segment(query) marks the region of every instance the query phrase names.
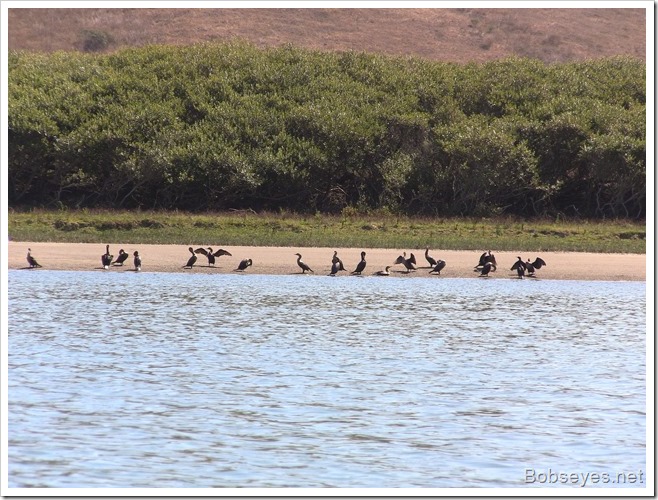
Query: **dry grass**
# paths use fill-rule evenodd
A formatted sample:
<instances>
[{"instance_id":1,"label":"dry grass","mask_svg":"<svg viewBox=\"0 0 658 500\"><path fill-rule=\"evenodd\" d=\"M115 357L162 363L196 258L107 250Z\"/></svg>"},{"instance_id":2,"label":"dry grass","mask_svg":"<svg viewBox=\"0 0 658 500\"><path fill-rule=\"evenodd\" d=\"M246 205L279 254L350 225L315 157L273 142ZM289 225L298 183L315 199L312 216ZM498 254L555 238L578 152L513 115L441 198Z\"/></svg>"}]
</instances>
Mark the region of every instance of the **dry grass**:
<instances>
[{"instance_id":1,"label":"dry grass","mask_svg":"<svg viewBox=\"0 0 658 500\"><path fill-rule=\"evenodd\" d=\"M220 9L29 9L11 8L9 12L9 49L39 51L82 50L84 30L106 32L115 41L109 49L150 44L186 44L242 38L261 46L276 46L288 43L316 50L352 50L399 55L412 55L431 59L457 62L484 61L513 55L534 57L551 63L621 55L645 58L645 11L641 9L574 9L564 8L542 9L477 9L471 8L453 9Z\"/></svg>"}]
</instances>

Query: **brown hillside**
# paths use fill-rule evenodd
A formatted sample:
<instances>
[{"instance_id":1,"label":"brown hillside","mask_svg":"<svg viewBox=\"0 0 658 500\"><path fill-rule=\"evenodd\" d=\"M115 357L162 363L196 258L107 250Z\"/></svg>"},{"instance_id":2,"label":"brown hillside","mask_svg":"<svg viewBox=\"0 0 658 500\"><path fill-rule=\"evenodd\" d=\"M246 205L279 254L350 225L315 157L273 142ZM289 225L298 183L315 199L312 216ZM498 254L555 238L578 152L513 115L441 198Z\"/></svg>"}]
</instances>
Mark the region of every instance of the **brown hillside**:
<instances>
[{"instance_id":1,"label":"brown hillside","mask_svg":"<svg viewBox=\"0 0 658 500\"><path fill-rule=\"evenodd\" d=\"M400 55L413 55L431 59L457 62L484 61L514 55L538 58L548 62L558 62L627 54L645 60L645 10L616 8L571 9L567 8L532 9L528 8L394 9L369 8L299 9L64 9L30 9L10 8L8 19L9 49L37 51L83 50L85 40L93 34L111 40L108 50L150 44L185 44L241 38L262 46L275 46L288 43L318 50L351 50Z\"/></svg>"}]
</instances>

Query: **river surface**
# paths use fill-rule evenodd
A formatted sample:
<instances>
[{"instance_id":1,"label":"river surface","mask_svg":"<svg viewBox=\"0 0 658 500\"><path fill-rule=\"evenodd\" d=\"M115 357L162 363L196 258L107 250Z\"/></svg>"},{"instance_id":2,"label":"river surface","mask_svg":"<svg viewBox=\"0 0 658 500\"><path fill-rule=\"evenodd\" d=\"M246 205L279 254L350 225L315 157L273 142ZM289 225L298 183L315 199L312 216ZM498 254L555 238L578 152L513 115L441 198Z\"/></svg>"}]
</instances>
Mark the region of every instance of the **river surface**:
<instances>
[{"instance_id":1,"label":"river surface","mask_svg":"<svg viewBox=\"0 0 658 500\"><path fill-rule=\"evenodd\" d=\"M288 276L46 271L8 271L8 428L9 488L93 488L319 488L582 487L582 474L591 474L587 487L645 487L646 447L646 284L637 282L588 282L537 280Z\"/></svg>"}]
</instances>

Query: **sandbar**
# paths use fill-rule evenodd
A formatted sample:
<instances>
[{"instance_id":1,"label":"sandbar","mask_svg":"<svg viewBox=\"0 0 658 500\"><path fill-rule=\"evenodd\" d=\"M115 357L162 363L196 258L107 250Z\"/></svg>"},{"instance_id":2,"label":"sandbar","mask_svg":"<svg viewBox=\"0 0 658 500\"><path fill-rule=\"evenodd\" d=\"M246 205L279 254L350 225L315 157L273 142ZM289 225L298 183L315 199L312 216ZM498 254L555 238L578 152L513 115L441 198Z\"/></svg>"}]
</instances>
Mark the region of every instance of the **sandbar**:
<instances>
[{"instance_id":1,"label":"sandbar","mask_svg":"<svg viewBox=\"0 0 658 500\"><path fill-rule=\"evenodd\" d=\"M359 262L361 250L366 252L367 265L363 275L368 276L391 265L389 278L424 277L430 279L465 278L481 278L474 270L483 251L463 251L430 249L429 256L446 261L446 265L439 275L429 273L430 267L424 256L424 249L411 249L295 247L214 246L210 243L182 245L125 244L110 243L110 251L116 257L121 247L131 255L122 266L111 266L109 270L104 270L101 264L101 256L105 251L105 244L87 243L24 242L8 241L8 269L28 269L26 258L28 248L32 249L32 254L43 267L28 270L34 272L53 270L104 272L132 272L133 252L137 250L142 258L142 272L174 272L223 274L241 272L235 271L241 259L252 259L253 263L244 273L249 274L292 275L301 273L294 253L301 252L303 261L311 267L317 276L328 275L331 269L331 259L335 250L348 269L336 276L349 276ZM537 279L615 281L646 281L647 254L625 254L565 252L514 252L491 249L497 260L497 270L485 279L518 279L515 272L509 270L519 255L524 261L539 256L548 264L536 272ZM190 255L188 246L228 250L233 255L217 257L215 266L209 266L206 256L200 254L193 269L183 269ZM403 252L415 254L418 269L408 273L402 264L392 264Z\"/></svg>"}]
</instances>

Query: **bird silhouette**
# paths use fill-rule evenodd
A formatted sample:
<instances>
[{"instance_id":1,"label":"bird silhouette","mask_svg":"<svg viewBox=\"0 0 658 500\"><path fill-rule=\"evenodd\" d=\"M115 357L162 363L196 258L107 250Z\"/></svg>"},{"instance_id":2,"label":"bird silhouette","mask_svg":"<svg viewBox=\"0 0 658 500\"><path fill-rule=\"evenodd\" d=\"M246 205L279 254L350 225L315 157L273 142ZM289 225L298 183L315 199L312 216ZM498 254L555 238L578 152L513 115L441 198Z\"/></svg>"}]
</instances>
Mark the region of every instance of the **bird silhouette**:
<instances>
[{"instance_id":1,"label":"bird silhouette","mask_svg":"<svg viewBox=\"0 0 658 500\"><path fill-rule=\"evenodd\" d=\"M488 277L489 273L496 270L496 265L491 262L486 262L482 267L480 270L480 277Z\"/></svg>"},{"instance_id":2,"label":"bird silhouette","mask_svg":"<svg viewBox=\"0 0 658 500\"><path fill-rule=\"evenodd\" d=\"M129 254L122 249L120 249L117 259L112 263L113 265L122 266L129 256Z\"/></svg>"},{"instance_id":3,"label":"bird silhouette","mask_svg":"<svg viewBox=\"0 0 658 500\"><path fill-rule=\"evenodd\" d=\"M298 266L302 269L302 274L303 274L307 271L314 273L314 271L306 264L301 260L302 256L300 253L296 253Z\"/></svg>"},{"instance_id":4,"label":"bird silhouette","mask_svg":"<svg viewBox=\"0 0 658 500\"><path fill-rule=\"evenodd\" d=\"M346 271L346 270L341 259L337 256L337 251L334 251L334 254L332 258L332 264L338 264L337 268L337 272L340 271Z\"/></svg>"},{"instance_id":5,"label":"bird silhouette","mask_svg":"<svg viewBox=\"0 0 658 500\"><path fill-rule=\"evenodd\" d=\"M442 260L439 259L434 267L429 273L436 273L440 275L441 270L446 267L446 262Z\"/></svg>"},{"instance_id":6,"label":"bird silhouette","mask_svg":"<svg viewBox=\"0 0 658 500\"><path fill-rule=\"evenodd\" d=\"M33 268L42 267L31 254L31 250L29 247L28 250L26 258L30 268Z\"/></svg>"},{"instance_id":7,"label":"bird silhouette","mask_svg":"<svg viewBox=\"0 0 658 500\"><path fill-rule=\"evenodd\" d=\"M141 270L142 262L141 258L139 255L138 251L136 251L133 253L134 257L134 265L135 271L139 271Z\"/></svg>"},{"instance_id":8,"label":"bird silhouette","mask_svg":"<svg viewBox=\"0 0 658 500\"><path fill-rule=\"evenodd\" d=\"M350 274L356 274L361 275L366 266L366 259L365 261L366 252L362 250L361 255L361 261L358 263L356 269Z\"/></svg>"},{"instance_id":9,"label":"bird silhouette","mask_svg":"<svg viewBox=\"0 0 658 500\"><path fill-rule=\"evenodd\" d=\"M404 252L403 255L399 256L393 264L403 264L406 269L406 273L408 273L412 270L415 270L416 259L413 253L410 253L410 257L406 259L406 252Z\"/></svg>"},{"instance_id":10,"label":"bird silhouette","mask_svg":"<svg viewBox=\"0 0 658 500\"><path fill-rule=\"evenodd\" d=\"M184 268L189 268L191 269L193 267L197 260L197 256L195 253L194 249L191 247L187 248L191 254L191 255L187 262L183 267Z\"/></svg>"},{"instance_id":11,"label":"bird silhouette","mask_svg":"<svg viewBox=\"0 0 658 500\"><path fill-rule=\"evenodd\" d=\"M112 262L113 257L114 256L110 254L109 245L106 245L106 253L101 256L101 259L102 265L104 269L108 269Z\"/></svg>"},{"instance_id":12,"label":"bird silhouette","mask_svg":"<svg viewBox=\"0 0 658 500\"><path fill-rule=\"evenodd\" d=\"M216 257L219 257L223 255L232 256L232 254L224 249L220 249L214 252L212 248L208 247L206 248L199 248L193 251L197 254L202 254L206 256L208 260L208 266L214 266L216 261Z\"/></svg>"},{"instance_id":13,"label":"bird silhouette","mask_svg":"<svg viewBox=\"0 0 658 500\"><path fill-rule=\"evenodd\" d=\"M252 265L252 259L242 259L235 271L243 271L245 270Z\"/></svg>"},{"instance_id":14,"label":"bird silhouette","mask_svg":"<svg viewBox=\"0 0 658 500\"><path fill-rule=\"evenodd\" d=\"M484 265L488 263L493 263L493 271L495 272L497 264L495 256L489 249L481 255L478 262L477 266L475 266L474 270L481 270Z\"/></svg>"},{"instance_id":15,"label":"bird silhouette","mask_svg":"<svg viewBox=\"0 0 658 500\"><path fill-rule=\"evenodd\" d=\"M426 248L425 253L425 257L427 261L431 267L435 267L437 264L437 260L430 256L429 255L429 248Z\"/></svg>"}]
</instances>

